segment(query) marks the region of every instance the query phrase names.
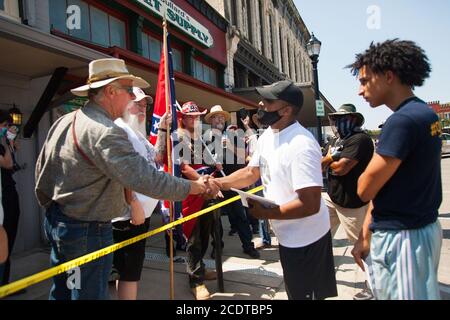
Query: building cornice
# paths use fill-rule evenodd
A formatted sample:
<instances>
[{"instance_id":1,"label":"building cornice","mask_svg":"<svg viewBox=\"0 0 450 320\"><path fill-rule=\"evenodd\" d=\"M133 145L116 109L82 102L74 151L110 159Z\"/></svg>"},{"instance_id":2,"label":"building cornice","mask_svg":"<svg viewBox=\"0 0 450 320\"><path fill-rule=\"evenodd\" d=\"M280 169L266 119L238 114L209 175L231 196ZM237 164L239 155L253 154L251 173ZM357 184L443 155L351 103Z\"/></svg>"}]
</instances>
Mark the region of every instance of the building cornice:
<instances>
[{"instance_id":1,"label":"building cornice","mask_svg":"<svg viewBox=\"0 0 450 320\"><path fill-rule=\"evenodd\" d=\"M211 6L207 1L203 0L185 0L194 7L206 17L215 25L220 29L225 32L227 31L227 28L230 22L226 19Z\"/></svg>"},{"instance_id":2,"label":"building cornice","mask_svg":"<svg viewBox=\"0 0 450 320\"><path fill-rule=\"evenodd\" d=\"M235 60L250 70L257 75L262 78L268 83L272 83L286 78L286 75L282 74L268 59L263 56L251 45L245 39L241 39L238 44L238 49L235 55Z\"/></svg>"}]
</instances>

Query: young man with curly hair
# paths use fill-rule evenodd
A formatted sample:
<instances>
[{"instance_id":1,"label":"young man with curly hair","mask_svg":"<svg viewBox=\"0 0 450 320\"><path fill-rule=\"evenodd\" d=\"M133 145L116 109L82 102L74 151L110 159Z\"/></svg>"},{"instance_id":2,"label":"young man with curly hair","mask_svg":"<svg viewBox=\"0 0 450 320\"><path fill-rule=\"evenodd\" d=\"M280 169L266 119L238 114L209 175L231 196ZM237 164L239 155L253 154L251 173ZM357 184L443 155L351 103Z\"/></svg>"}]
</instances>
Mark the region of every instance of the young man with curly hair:
<instances>
[{"instance_id":1,"label":"young man with curly hair","mask_svg":"<svg viewBox=\"0 0 450 320\"><path fill-rule=\"evenodd\" d=\"M424 51L413 42L395 39L371 45L364 53L356 55L356 61L349 66L360 81L359 94L374 108L384 104L394 112L385 122L376 151L368 166L358 180L358 194L362 201L371 201L362 230L352 252L356 262L363 268L362 260L370 253L373 269L375 293L378 299L440 299L437 275L442 239L442 232L438 219L438 210L442 201L440 128L437 116L428 105L413 94L414 87L423 85L424 81L430 74L430 65Z\"/></svg>"}]
</instances>

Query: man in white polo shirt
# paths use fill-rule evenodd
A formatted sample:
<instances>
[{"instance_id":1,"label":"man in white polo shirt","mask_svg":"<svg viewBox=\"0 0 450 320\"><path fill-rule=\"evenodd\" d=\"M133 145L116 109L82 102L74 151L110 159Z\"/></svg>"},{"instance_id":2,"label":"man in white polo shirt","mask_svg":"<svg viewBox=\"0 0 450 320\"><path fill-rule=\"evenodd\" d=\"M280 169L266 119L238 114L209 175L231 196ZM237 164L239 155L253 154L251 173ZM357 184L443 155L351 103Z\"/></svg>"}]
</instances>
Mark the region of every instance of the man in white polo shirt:
<instances>
[{"instance_id":1,"label":"man in white polo shirt","mask_svg":"<svg viewBox=\"0 0 450 320\"><path fill-rule=\"evenodd\" d=\"M249 201L251 214L260 219L270 219L273 230L279 241L280 259L282 265L286 289L289 299L298 300L323 299L337 295L328 210L321 198L322 179L320 147L310 132L300 125L296 120L303 104L303 95L299 87L295 86L292 82L286 80L256 89L263 99L258 112L259 121L264 125L270 126L258 140L256 150L248 166L226 177L216 179L224 190L231 188L243 188L254 183L261 177L264 188L264 196L277 203L279 207L268 209L262 207L258 202Z\"/></svg>"}]
</instances>

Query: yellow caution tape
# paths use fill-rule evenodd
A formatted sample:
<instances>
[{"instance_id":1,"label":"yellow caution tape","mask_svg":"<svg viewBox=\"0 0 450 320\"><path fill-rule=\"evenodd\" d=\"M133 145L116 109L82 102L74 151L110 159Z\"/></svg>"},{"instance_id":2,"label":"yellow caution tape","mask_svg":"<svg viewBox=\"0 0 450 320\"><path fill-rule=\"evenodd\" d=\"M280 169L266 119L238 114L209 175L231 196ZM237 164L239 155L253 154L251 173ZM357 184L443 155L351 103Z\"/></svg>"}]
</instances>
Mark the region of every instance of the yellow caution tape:
<instances>
[{"instance_id":1,"label":"yellow caution tape","mask_svg":"<svg viewBox=\"0 0 450 320\"><path fill-rule=\"evenodd\" d=\"M199 211L179 220L169 223L161 227L156 229L116 244L111 245L80 257L43 271L3 286L0 287L0 299L22 289L45 280L59 274L63 273L111 253L124 247L166 230L207 213L229 204L240 199L240 196L236 196L229 199ZM249 191L249 193L255 193L263 189L263 187L259 186Z\"/></svg>"}]
</instances>

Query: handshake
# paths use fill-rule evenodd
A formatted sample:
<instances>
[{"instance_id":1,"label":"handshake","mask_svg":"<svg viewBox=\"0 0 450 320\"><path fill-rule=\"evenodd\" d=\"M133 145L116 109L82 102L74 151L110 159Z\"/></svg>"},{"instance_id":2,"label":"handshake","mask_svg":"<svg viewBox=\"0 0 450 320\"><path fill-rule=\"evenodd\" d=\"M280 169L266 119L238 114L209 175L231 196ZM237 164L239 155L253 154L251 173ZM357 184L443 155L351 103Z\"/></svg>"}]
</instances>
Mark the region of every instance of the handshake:
<instances>
[{"instance_id":1,"label":"handshake","mask_svg":"<svg viewBox=\"0 0 450 320\"><path fill-rule=\"evenodd\" d=\"M223 196L220 190L222 187L221 183L213 177L209 175L203 175L199 179L190 181L191 185L190 194L196 195L200 195L206 199L214 199L218 197L222 198Z\"/></svg>"}]
</instances>

